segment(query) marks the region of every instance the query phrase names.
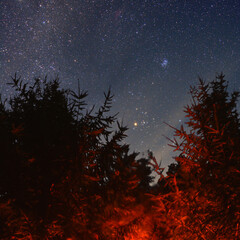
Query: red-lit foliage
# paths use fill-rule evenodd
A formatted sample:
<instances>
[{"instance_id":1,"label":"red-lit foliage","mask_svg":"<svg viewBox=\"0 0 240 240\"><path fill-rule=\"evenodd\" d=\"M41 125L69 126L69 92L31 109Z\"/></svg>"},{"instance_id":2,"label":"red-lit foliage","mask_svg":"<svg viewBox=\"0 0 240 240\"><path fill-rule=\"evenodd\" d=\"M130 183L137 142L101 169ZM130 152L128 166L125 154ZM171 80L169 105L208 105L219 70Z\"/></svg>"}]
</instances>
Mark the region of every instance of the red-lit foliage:
<instances>
[{"instance_id":1,"label":"red-lit foliage","mask_svg":"<svg viewBox=\"0 0 240 240\"><path fill-rule=\"evenodd\" d=\"M227 91L227 85L222 74L209 84L205 84L201 79L198 88L191 88L192 104L185 109L186 115L188 120L186 128L175 129L175 135L179 140L173 139L172 144L174 150L180 152L179 156L175 158L177 164L171 166L167 179L163 182L166 186L168 190L168 194L160 194L155 197L155 202L158 203L160 198L163 203L162 205L166 208L168 223L172 239L239 239L240 205L240 127L238 114L236 108L236 101L239 94L235 92L229 97Z\"/></svg>"},{"instance_id":2,"label":"red-lit foliage","mask_svg":"<svg viewBox=\"0 0 240 240\"><path fill-rule=\"evenodd\" d=\"M28 87L15 77L12 84L19 93L9 102L10 108L6 108L4 104L0 104L0 142L1 158L0 213L1 239L60 239L75 240L79 239L118 240L201 239L239 239L240 205L240 125L236 106L238 93L234 93L229 97L223 74L207 85L201 79L198 88L191 88L192 102L185 110L188 121L186 126L175 130L175 138L171 144L178 155L175 159L176 163L170 165L166 177L151 152L148 158L137 159L137 153L129 153L129 146L121 142L127 129L119 124L115 132L110 128L116 121L115 116L109 116L112 97L109 91L105 96L106 100L101 108L93 115L93 110L83 114L85 93L60 90L58 80L49 83L36 80L34 86ZM150 187L152 167L161 176L155 186Z\"/></svg>"}]
</instances>

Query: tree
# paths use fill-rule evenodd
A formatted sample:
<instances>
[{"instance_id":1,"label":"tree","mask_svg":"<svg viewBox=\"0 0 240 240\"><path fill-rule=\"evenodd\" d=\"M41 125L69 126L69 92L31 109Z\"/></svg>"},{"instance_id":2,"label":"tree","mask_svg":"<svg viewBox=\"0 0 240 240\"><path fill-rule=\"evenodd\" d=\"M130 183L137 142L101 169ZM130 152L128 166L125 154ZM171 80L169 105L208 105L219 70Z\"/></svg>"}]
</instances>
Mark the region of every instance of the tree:
<instances>
[{"instance_id":1,"label":"tree","mask_svg":"<svg viewBox=\"0 0 240 240\"><path fill-rule=\"evenodd\" d=\"M117 123L116 116L109 114L113 97L109 90L105 95L105 103L94 113L95 109L86 112L84 100L88 93L80 90L76 93L68 89L60 89L58 78L52 81L36 79L32 85L24 84L15 74L11 84L16 93L12 98L0 103L0 148L1 152L0 173L1 178L0 187L0 208L3 234L0 238L7 239L13 238L18 239L64 239L68 238L83 239L111 239L102 231L105 220L109 217L108 210L113 211L115 207L122 209L126 206L131 207L137 199L140 180L140 171L147 162L137 163L137 153L129 153L129 146L121 143L127 128ZM118 227L110 227L109 232L118 231ZM117 124L116 131L112 130L113 124ZM146 189L149 184L145 183ZM150 177L145 176L150 181Z\"/></svg>"},{"instance_id":2,"label":"tree","mask_svg":"<svg viewBox=\"0 0 240 240\"><path fill-rule=\"evenodd\" d=\"M188 118L187 127L187 131L183 126L179 129L175 129L175 136L180 138L180 143L176 140L173 141L173 147L182 153L176 158L177 165L169 169L169 172L176 172L174 176L177 180L178 186L186 195L190 204L188 215L189 220L186 226L194 232L199 234L198 239L233 239L237 236L239 229L238 225L240 220L239 212L240 200L240 150L239 146L240 140L240 127L239 116L237 112L237 104L238 92L233 92L230 97L227 91L228 84L224 78L222 73L215 78L217 79L206 85L201 79L198 88L191 88L192 101L191 105L185 108L186 116Z\"/></svg>"}]
</instances>

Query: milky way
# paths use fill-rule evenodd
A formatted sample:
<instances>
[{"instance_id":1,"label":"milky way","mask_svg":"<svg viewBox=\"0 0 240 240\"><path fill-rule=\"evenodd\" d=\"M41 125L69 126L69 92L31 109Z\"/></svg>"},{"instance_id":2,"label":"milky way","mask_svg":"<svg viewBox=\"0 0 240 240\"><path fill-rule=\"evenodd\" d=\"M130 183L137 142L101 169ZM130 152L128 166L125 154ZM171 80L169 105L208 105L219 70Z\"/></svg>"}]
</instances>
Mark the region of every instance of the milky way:
<instances>
[{"instance_id":1,"label":"milky way","mask_svg":"<svg viewBox=\"0 0 240 240\"><path fill-rule=\"evenodd\" d=\"M230 90L240 90L240 0L234 0L198 0L137 0L133 1L107 0L38 0L1 0L0 4L1 10L1 60L1 89L3 97L10 96L11 90L5 86L16 71L26 81L30 81L35 77L43 77L47 74L50 79L59 75L63 87L75 89L79 78L81 87L90 93L86 100L90 106L94 104L100 105L104 101L103 93L111 86L114 97L112 113L119 112L118 118L129 127L127 142L131 144L131 149L144 152L150 148L165 167L171 162L170 152L165 135L171 138L174 131L164 124L164 121L178 128L184 121L183 107L191 101L188 93L190 85L195 85L199 76L206 80L213 80L217 72L224 72L229 83Z\"/></svg>"}]
</instances>

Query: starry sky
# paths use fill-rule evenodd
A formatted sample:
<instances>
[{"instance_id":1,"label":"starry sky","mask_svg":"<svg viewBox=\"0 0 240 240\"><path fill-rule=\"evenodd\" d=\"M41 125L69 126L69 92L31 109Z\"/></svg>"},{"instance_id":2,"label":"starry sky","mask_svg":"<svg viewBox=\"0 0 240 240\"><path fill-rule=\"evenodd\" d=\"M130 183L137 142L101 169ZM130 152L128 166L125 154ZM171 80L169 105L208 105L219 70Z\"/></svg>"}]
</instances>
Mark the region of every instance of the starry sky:
<instances>
[{"instance_id":1,"label":"starry sky","mask_svg":"<svg viewBox=\"0 0 240 240\"><path fill-rule=\"evenodd\" d=\"M184 121L183 107L190 102L189 89L190 85L195 85L199 76L208 81L213 80L216 74L223 71L229 83L229 90L240 90L240 0L235 0L0 0L1 19L0 24L0 49L1 53L0 64L0 87L3 97L9 96L13 92L5 85L16 72L22 76L22 80L31 82L34 77L43 77L47 75L51 79L59 75L62 87L76 89L79 79L81 88L88 91L89 95L86 100L89 106L93 105L100 106L104 99L103 93L111 86L112 92L115 96L113 104L112 113L119 112L118 119L129 127L127 142L131 144L131 149L142 153L151 148L158 161L162 160L162 166L167 166L172 160L172 149L168 147L168 141L164 136L171 138L173 134L173 130L163 123L165 122L178 128Z\"/></svg>"}]
</instances>

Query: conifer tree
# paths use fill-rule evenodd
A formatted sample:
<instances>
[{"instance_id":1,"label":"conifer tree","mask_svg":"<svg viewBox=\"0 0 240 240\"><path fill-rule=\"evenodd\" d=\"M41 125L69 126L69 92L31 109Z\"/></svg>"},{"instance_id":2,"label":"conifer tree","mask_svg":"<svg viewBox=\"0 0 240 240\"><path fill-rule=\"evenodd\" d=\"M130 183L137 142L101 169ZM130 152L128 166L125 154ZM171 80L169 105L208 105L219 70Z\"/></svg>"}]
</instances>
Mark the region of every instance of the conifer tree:
<instances>
[{"instance_id":1,"label":"conifer tree","mask_svg":"<svg viewBox=\"0 0 240 240\"><path fill-rule=\"evenodd\" d=\"M148 169L146 160L137 163L137 153L129 153L129 145L122 143L127 128L117 123L116 116L110 114L113 95L108 91L105 95L105 102L94 114L95 108L87 112L84 100L87 92L60 89L58 79L51 81L36 79L32 85L25 84L15 75L11 84L16 93L11 99L6 99L7 105L1 102L0 107L0 150L1 154L0 171L0 205L1 239L70 239L114 239L113 233L119 234L122 230L119 224L120 219L125 217L125 210L131 211L139 195L139 188L141 181L141 169ZM108 232L103 232L106 221L112 219L116 220L116 226L108 225ZM144 177L150 181L150 170ZM112 130L116 123L116 131ZM116 212L116 209L121 209L121 212ZM146 190L149 183L145 183Z\"/></svg>"},{"instance_id":2,"label":"conifer tree","mask_svg":"<svg viewBox=\"0 0 240 240\"><path fill-rule=\"evenodd\" d=\"M237 100L239 93L234 91L230 97L227 90L228 85L222 73L215 78L217 79L206 85L201 79L198 88L195 87L191 88L192 103L185 108L186 116L188 119L186 130L183 126L179 129L175 129L175 135L180 138L180 142L173 140L173 147L182 153L176 159L178 165L173 172L175 172L178 186L185 193L190 204L188 214L189 220L187 224L188 229L192 229L193 236L197 235L199 239L228 239L232 239L239 234L240 186L240 127L239 116L237 112Z\"/></svg>"}]
</instances>

